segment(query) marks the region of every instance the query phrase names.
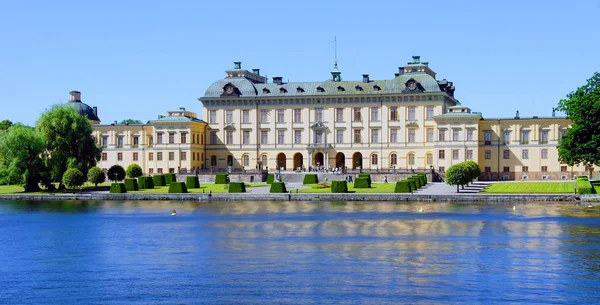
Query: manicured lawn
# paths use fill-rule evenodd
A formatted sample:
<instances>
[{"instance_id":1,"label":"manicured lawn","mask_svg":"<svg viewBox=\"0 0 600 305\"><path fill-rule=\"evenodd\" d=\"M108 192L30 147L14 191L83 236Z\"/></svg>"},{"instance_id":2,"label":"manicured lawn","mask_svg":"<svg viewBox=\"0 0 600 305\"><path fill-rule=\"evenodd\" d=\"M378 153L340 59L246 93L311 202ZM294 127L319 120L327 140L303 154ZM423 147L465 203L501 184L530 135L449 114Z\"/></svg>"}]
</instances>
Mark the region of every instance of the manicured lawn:
<instances>
[{"instance_id":1,"label":"manicured lawn","mask_svg":"<svg viewBox=\"0 0 600 305\"><path fill-rule=\"evenodd\" d=\"M0 194L5 194L22 193L24 189L20 186L10 185L4 185L0 186Z\"/></svg>"},{"instance_id":2,"label":"manicured lawn","mask_svg":"<svg viewBox=\"0 0 600 305\"><path fill-rule=\"evenodd\" d=\"M596 194L600 194L600 182L595 182L593 183L592 184L593 188L594 187Z\"/></svg>"},{"instance_id":3,"label":"manicured lawn","mask_svg":"<svg viewBox=\"0 0 600 305\"><path fill-rule=\"evenodd\" d=\"M188 193L208 193L212 191L212 193L228 193L228 185L224 184L215 184L201 183L200 188L192 189L188 189ZM142 189L138 191L130 192L131 193L168 193L169 186L164 186L162 187L156 187L153 189ZM246 187L267 187L267 184L246 184Z\"/></svg>"},{"instance_id":4,"label":"manicured lawn","mask_svg":"<svg viewBox=\"0 0 600 305\"><path fill-rule=\"evenodd\" d=\"M485 193L507 193L505 194L513 193L532 194L555 193L574 193L574 182L507 182L503 183L494 183L489 186L480 192Z\"/></svg>"},{"instance_id":5,"label":"manicured lawn","mask_svg":"<svg viewBox=\"0 0 600 305\"><path fill-rule=\"evenodd\" d=\"M377 184L373 183L371 188L361 188L355 189L353 182L348 185L348 191L356 193L394 193L395 183L389 183ZM328 188L316 189L311 187L318 185L316 184L312 185L307 185L312 188L304 189L300 189L299 192L302 193L330 193L332 189Z\"/></svg>"},{"instance_id":6,"label":"manicured lawn","mask_svg":"<svg viewBox=\"0 0 600 305\"><path fill-rule=\"evenodd\" d=\"M15 194L24 193L23 190L24 190L22 186L14 185L2 185L0 188L0 194ZM51 193L75 193L80 192L80 189L65 189L67 190L56 191ZM110 183L102 183L104 184L99 184L97 190L106 190L110 187ZM82 187L84 191L89 190L95 190L95 186L92 184L86 184ZM29 194L47 194L51 192L49 192L42 189L42 191L38 192L26 193Z\"/></svg>"}]
</instances>

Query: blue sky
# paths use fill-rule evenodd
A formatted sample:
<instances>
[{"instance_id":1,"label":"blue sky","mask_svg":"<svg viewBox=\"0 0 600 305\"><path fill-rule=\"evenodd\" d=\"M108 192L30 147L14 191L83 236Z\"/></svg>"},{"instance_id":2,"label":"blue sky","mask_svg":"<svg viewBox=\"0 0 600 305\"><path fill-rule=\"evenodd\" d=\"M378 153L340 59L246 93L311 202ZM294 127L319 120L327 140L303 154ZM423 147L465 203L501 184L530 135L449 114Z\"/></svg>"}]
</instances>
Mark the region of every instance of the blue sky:
<instances>
[{"instance_id":1,"label":"blue sky","mask_svg":"<svg viewBox=\"0 0 600 305\"><path fill-rule=\"evenodd\" d=\"M146 121L179 107L201 113L201 104L198 100L212 82L224 77L224 71L233 66L233 61L242 61L242 68L258 68L269 77L280 76L289 81L314 81L329 79L334 57L333 38L337 35L339 68L344 80L360 80L363 73L369 73L372 79L388 79L414 55L420 55L439 76L455 82L457 99L487 117L510 117L519 109L522 116L548 115L560 99L583 84L600 68L600 35L598 31L600 0L555 1L286 1L83 1L3 1L0 5L0 118L32 125L45 109L68 100L68 91L81 90L83 101L99 108L99 116L104 123L130 118Z\"/></svg>"}]
</instances>

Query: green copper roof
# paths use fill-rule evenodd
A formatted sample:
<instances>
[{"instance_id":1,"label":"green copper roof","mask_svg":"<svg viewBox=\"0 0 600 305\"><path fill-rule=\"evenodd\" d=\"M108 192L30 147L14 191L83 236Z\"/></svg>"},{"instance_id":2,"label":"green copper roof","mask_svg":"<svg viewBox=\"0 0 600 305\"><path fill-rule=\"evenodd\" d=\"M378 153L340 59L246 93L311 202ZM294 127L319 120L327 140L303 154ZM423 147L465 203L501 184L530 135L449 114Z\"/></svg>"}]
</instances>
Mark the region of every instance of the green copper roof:
<instances>
[{"instance_id":1,"label":"green copper roof","mask_svg":"<svg viewBox=\"0 0 600 305\"><path fill-rule=\"evenodd\" d=\"M437 119L457 118L480 118L482 117L481 113L477 112L470 113L466 112L449 112L441 115L437 115L432 118Z\"/></svg>"},{"instance_id":2,"label":"green copper roof","mask_svg":"<svg viewBox=\"0 0 600 305\"><path fill-rule=\"evenodd\" d=\"M202 120L195 118L183 116L166 116L155 120L151 120L150 123L169 122L176 122L180 123L185 122L203 122Z\"/></svg>"}]
</instances>

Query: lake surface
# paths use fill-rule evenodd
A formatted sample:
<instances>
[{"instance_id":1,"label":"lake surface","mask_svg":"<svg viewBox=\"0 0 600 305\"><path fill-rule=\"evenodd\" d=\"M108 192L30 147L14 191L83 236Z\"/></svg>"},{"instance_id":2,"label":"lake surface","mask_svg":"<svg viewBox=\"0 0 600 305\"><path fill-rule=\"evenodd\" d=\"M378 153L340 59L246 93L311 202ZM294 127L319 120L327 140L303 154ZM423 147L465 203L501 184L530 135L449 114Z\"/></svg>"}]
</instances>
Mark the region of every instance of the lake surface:
<instances>
[{"instance_id":1,"label":"lake surface","mask_svg":"<svg viewBox=\"0 0 600 305\"><path fill-rule=\"evenodd\" d=\"M600 217L598 210L569 204L517 204L514 212L511 205L410 204L406 203L250 202L218 203L166 202L0 202L0 304L600 304ZM172 208L177 210L177 216L170 216ZM417 212L422 205L424 213Z\"/></svg>"}]
</instances>

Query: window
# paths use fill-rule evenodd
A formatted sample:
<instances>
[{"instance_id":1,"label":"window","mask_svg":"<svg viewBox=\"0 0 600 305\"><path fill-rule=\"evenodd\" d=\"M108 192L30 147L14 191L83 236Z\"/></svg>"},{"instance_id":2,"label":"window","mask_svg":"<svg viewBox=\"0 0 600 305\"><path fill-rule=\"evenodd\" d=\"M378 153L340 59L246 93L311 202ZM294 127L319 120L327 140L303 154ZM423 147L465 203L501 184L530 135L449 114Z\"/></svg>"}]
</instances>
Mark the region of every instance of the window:
<instances>
[{"instance_id":1,"label":"window","mask_svg":"<svg viewBox=\"0 0 600 305\"><path fill-rule=\"evenodd\" d=\"M123 155L120 151L118 154L117 152L117 161L123 161Z\"/></svg>"},{"instance_id":2,"label":"window","mask_svg":"<svg viewBox=\"0 0 600 305\"><path fill-rule=\"evenodd\" d=\"M438 131L438 141L442 142L445 141L445 131L447 130L442 129Z\"/></svg>"},{"instance_id":3,"label":"window","mask_svg":"<svg viewBox=\"0 0 600 305\"><path fill-rule=\"evenodd\" d=\"M528 149L523 149L522 152L522 159L528 159Z\"/></svg>"},{"instance_id":4,"label":"window","mask_svg":"<svg viewBox=\"0 0 600 305\"><path fill-rule=\"evenodd\" d=\"M452 131L452 135L453 141L459 141L459 130L457 129L453 129Z\"/></svg>"},{"instance_id":5,"label":"window","mask_svg":"<svg viewBox=\"0 0 600 305\"><path fill-rule=\"evenodd\" d=\"M376 154L372 154L371 157L371 165L377 165L378 163L378 155Z\"/></svg>"},{"instance_id":6,"label":"window","mask_svg":"<svg viewBox=\"0 0 600 305\"><path fill-rule=\"evenodd\" d=\"M398 136L397 138L398 133L398 129L391 129L390 132L390 142L393 143L398 143Z\"/></svg>"},{"instance_id":7,"label":"window","mask_svg":"<svg viewBox=\"0 0 600 305\"><path fill-rule=\"evenodd\" d=\"M102 140L101 144L103 148L107 148L108 146L108 136L102 136Z\"/></svg>"},{"instance_id":8,"label":"window","mask_svg":"<svg viewBox=\"0 0 600 305\"><path fill-rule=\"evenodd\" d=\"M375 122L379 121L379 108L377 107L371 107L371 118L370 120Z\"/></svg>"},{"instance_id":9,"label":"window","mask_svg":"<svg viewBox=\"0 0 600 305\"><path fill-rule=\"evenodd\" d=\"M250 131L248 130L244 130L242 133L242 144L250 144L250 140L249 142L250 136Z\"/></svg>"},{"instance_id":10,"label":"window","mask_svg":"<svg viewBox=\"0 0 600 305\"><path fill-rule=\"evenodd\" d=\"M313 138L314 143L324 143L323 130L315 130L314 133L314 140Z\"/></svg>"},{"instance_id":11,"label":"window","mask_svg":"<svg viewBox=\"0 0 600 305\"><path fill-rule=\"evenodd\" d=\"M226 131L226 144L233 144L233 131Z\"/></svg>"},{"instance_id":12,"label":"window","mask_svg":"<svg viewBox=\"0 0 600 305\"><path fill-rule=\"evenodd\" d=\"M414 121L416 118L416 107L414 106L409 106L408 109L408 120L410 121Z\"/></svg>"},{"instance_id":13,"label":"window","mask_svg":"<svg viewBox=\"0 0 600 305\"><path fill-rule=\"evenodd\" d=\"M153 147L153 136L148 136L148 147Z\"/></svg>"},{"instance_id":14,"label":"window","mask_svg":"<svg viewBox=\"0 0 600 305\"><path fill-rule=\"evenodd\" d=\"M540 144L548 144L549 136L549 130L543 130L541 131L540 140Z\"/></svg>"},{"instance_id":15,"label":"window","mask_svg":"<svg viewBox=\"0 0 600 305\"><path fill-rule=\"evenodd\" d=\"M548 170L547 166L541 166L541 172L547 172Z\"/></svg>"},{"instance_id":16,"label":"window","mask_svg":"<svg viewBox=\"0 0 600 305\"><path fill-rule=\"evenodd\" d=\"M153 168L149 168L149 174L152 175L154 171Z\"/></svg>"},{"instance_id":17,"label":"window","mask_svg":"<svg viewBox=\"0 0 600 305\"><path fill-rule=\"evenodd\" d=\"M427 154L426 157L426 161L427 165L432 165L433 163L433 155L431 154Z\"/></svg>"},{"instance_id":18,"label":"window","mask_svg":"<svg viewBox=\"0 0 600 305\"><path fill-rule=\"evenodd\" d=\"M302 142L301 135L302 137L302 131L300 130L294 130L294 143L297 144L301 144Z\"/></svg>"},{"instance_id":19,"label":"window","mask_svg":"<svg viewBox=\"0 0 600 305\"><path fill-rule=\"evenodd\" d=\"M249 166L249 155L243 155L242 159L243 165L244 166Z\"/></svg>"},{"instance_id":20,"label":"window","mask_svg":"<svg viewBox=\"0 0 600 305\"><path fill-rule=\"evenodd\" d=\"M433 142L433 135L434 131L433 128L426 128L426 142L430 143Z\"/></svg>"},{"instance_id":21,"label":"window","mask_svg":"<svg viewBox=\"0 0 600 305\"><path fill-rule=\"evenodd\" d=\"M163 144L163 134L161 133L157 133L157 144Z\"/></svg>"},{"instance_id":22,"label":"window","mask_svg":"<svg viewBox=\"0 0 600 305\"><path fill-rule=\"evenodd\" d=\"M124 136L123 135L119 135L118 137L117 135L117 148L123 148L124 138Z\"/></svg>"},{"instance_id":23,"label":"window","mask_svg":"<svg viewBox=\"0 0 600 305\"><path fill-rule=\"evenodd\" d=\"M361 108L359 107L354 107L353 110L353 121L362 121L361 116Z\"/></svg>"},{"instance_id":24,"label":"window","mask_svg":"<svg viewBox=\"0 0 600 305\"><path fill-rule=\"evenodd\" d=\"M337 129L336 132L336 143L338 144L342 144L343 142L343 134L344 130L342 129Z\"/></svg>"},{"instance_id":25,"label":"window","mask_svg":"<svg viewBox=\"0 0 600 305\"><path fill-rule=\"evenodd\" d=\"M168 156L169 160L170 161L174 161L175 157L174 159L174 152L169 152Z\"/></svg>"},{"instance_id":26,"label":"window","mask_svg":"<svg viewBox=\"0 0 600 305\"><path fill-rule=\"evenodd\" d=\"M277 123L284 123L285 121L284 116L285 112L284 111L286 110L282 109L277 109Z\"/></svg>"},{"instance_id":27,"label":"window","mask_svg":"<svg viewBox=\"0 0 600 305\"><path fill-rule=\"evenodd\" d=\"M175 143L174 138L175 137L175 133L169 133L169 144L173 144Z\"/></svg>"},{"instance_id":28,"label":"window","mask_svg":"<svg viewBox=\"0 0 600 305\"><path fill-rule=\"evenodd\" d=\"M426 119L428 120L432 120L434 115L434 106L430 105L426 107Z\"/></svg>"},{"instance_id":29,"label":"window","mask_svg":"<svg viewBox=\"0 0 600 305\"><path fill-rule=\"evenodd\" d=\"M268 131L264 130L261 130L261 144L267 144L268 142Z\"/></svg>"},{"instance_id":30,"label":"window","mask_svg":"<svg viewBox=\"0 0 600 305\"><path fill-rule=\"evenodd\" d=\"M562 140L562 138L563 138L567 131L566 129L561 129L559 132L559 144Z\"/></svg>"},{"instance_id":31,"label":"window","mask_svg":"<svg viewBox=\"0 0 600 305\"><path fill-rule=\"evenodd\" d=\"M186 161L187 159L187 155L185 151L182 151L180 155L181 162L182 161Z\"/></svg>"},{"instance_id":32,"label":"window","mask_svg":"<svg viewBox=\"0 0 600 305\"><path fill-rule=\"evenodd\" d=\"M473 131L475 130L471 129L467 129L467 141L473 141Z\"/></svg>"},{"instance_id":33,"label":"window","mask_svg":"<svg viewBox=\"0 0 600 305\"><path fill-rule=\"evenodd\" d=\"M397 154L391 154L390 159L390 165L392 166L396 166L397 164Z\"/></svg>"},{"instance_id":34,"label":"window","mask_svg":"<svg viewBox=\"0 0 600 305\"><path fill-rule=\"evenodd\" d=\"M378 143L379 143L379 129L371 129L371 143L375 144Z\"/></svg>"},{"instance_id":35,"label":"window","mask_svg":"<svg viewBox=\"0 0 600 305\"><path fill-rule=\"evenodd\" d=\"M408 165L410 166L414 166L415 164L415 155L412 153L411 152L408 156Z\"/></svg>"},{"instance_id":36,"label":"window","mask_svg":"<svg viewBox=\"0 0 600 305\"><path fill-rule=\"evenodd\" d=\"M217 166L217 157L216 155L212 155L211 158L211 166Z\"/></svg>"},{"instance_id":37,"label":"window","mask_svg":"<svg viewBox=\"0 0 600 305\"><path fill-rule=\"evenodd\" d=\"M160 175L161 174L163 173L163 169L162 168L158 168L157 171Z\"/></svg>"},{"instance_id":38,"label":"window","mask_svg":"<svg viewBox=\"0 0 600 305\"><path fill-rule=\"evenodd\" d=\"M491 173L491 167L485 167L484 171L487 173Z\"/></svg>"},{"instance_id":39,"label":"window","mask_svg":"<svg viewBox=\"0 0 600 305\"><path fill-rule=\"evenodd\" d=\"M521 133L521 144L529 144L529 137L530 131L528 130L522 130Z\"/></svg>"},{"instance_id":40,"label":"window","mask_svg":"<svg viewBox=\"0 0 600 305\"><path fill-rule=\"evenodd\" d=\"M491 150L485 150L485 159L491 159Z\"/></svg>"},{"instance_id":41,"label":"window","mask_svg":"<svg viewBox=\"0 0 600 305\"><path fill-rule=\"evenodd\" d=\"M267 123L268 121L268 109L261 109L260 114L260 122L263 123Z\"/></svg>"},{"instance_id":42,"label":"window","mask_svg":"<svg viewBox=\"0 0 600 305\"><path fill-rule=\"evenodd\" d=\"M264 166L268 165L267 164L268 159L267 155L262 155L261 157L261 161Z\"/></svg>"},{"instance_id":43,"label":"window","mask_svg":"<svg viewBox=\"0 0 600 305\"><path fill-rule=\"evenodd\" d=\"M445 171L445 167L441 166L439 168L439 172L444 173Z\"/></svg>"},{"instance_id":44,"label":"window","mask_svg":"<svg viewBox=\"0 0 600 305\"><path fill-rule=\"evenodd\" d=\"M396 106L391 106L390 109L390 121L398 121L398 107Z\"/></svg>"},{"instance_id":45,"label":"window","mask_svg":"<svg viewBox=\"0 0 600 305\"><path fill-rule=\"evenodd\" d=\"M452 152L452 156L453 160L458 160L459 158L459 150L457 149L453 149Z\"/></svg>"},{"instance_id":46,"label":"window","mask_svg":"<svg viewBox=\"0 0 600 305\"><path fill-rule=\"evenodd\" d=\"M196 161L196 153L194 152L192 152L192 161Z\"/></svg>"},{"instance_id":47,"label":"window","mask_svg":"<svg viewBox=\"0 0 600 305\"><path fill-rule=\"evenodd\" d=\"M548 149L542 149L541 152L541 158L544 159L548 159Z\"/></svg>"},{"instance_id":48,"label":"window","mask_svg":"<svg viewBox=\"0 0 600 305\"><path fill-rule=\"evenodd\" d=\"M567 166L562 166L560 167L561 171L562 172L567 172Z\"/></svg>"},{"instance_id":49,"label":"window","mask_svg":"<svg viewBox=\"0 0 600 305\"><path fill-rule=\"evenodd\" d=\"M439 150L438 155L438 159L445 159L445 150Z\"/></svg>"},{"instance_id":50,"label":"window","mask_svg":"<svg viewBox=\"0 0 600 305\"><path fill-rule=\"evenodd\" d=\"M148 159L149 161L153 161L153 154L151 151L148 155Z\"/></svg>"},{"instance_id":51,"label":"window","mask_svg":"<svg viewBox=\"0 0 600 305\"><path fill-rule=\"evenodd\" d=\"M138 161L138 153L136 152L135 151L132 155L133 162L134 161Z\"/></svg>"},{"instance_id":52,"label":"window","mask_svg":"<svg viewBox=\"0 0 600 305\"><path fill-rule=\"evenodd\" d=\"M510 172L510 167L503 167L503 172L507 173Z\"/></svg>"},{"instance_id":53,"label":"window","mask_svg":"<svg viewBox=\"0 0 600 305\"><path fill-rule=\"evenodd\" d=\"M211 131L210 134L210 144L214 144L213 145L217 144L217 131Z\"/></svg>"},{"instance_id":54,"label":"window","mask_svg":"<svg viewBox=\"0 0 600 305\"><path fill-rule=\"evenodd\" d=\"M484 131L484 145L491 145L492 139L492 131Z\"/></svg>"},{"instance_id":55,"label":"window","mask_svg":"<svg viewBox=\"0 0 600 305\"><path fill-rule=\"evenodd\" d=\"M187 133L181 133L180 137L181 143L182 144L186 144L187 142Z\"/></svg>"},{"instance_id":56,"label":"window","mask_svg":"<svg viewBox=\"0 0 600 305\"><path fill-rule=\"evenodd\" d=\"M217 123L216 114L216 110L209 110L209 122L210 124L214 124Z\"/></svg>"},{"instance_id":57,"label":"window","mask_svg":"<svg viewBox=\"0 0 600 305\"><path fill-rule=\"evenodd\" d=\"M323 120L323 108L315 108L315 122L322 122Z\"/></svg>"},{"instance_id":58,"label":"window","mask_svg":"<svg viewBox=\"0 0 600 305\"><path fill-rule=\"evenodd\" d=\"M510 150L503 150L503 159L510 159Z\"/></svg>"},{"instance_id":59,"label":"window","mask_svg":"<svg viewBox=\"0 0 600 305\"><path fill-rule=\"evenodd\" d=\"M284 130L277 130L277 144L284 144Z\"/></svg>"},{"instance_id":60,"label":"window","mask_svg":"<svg viewBox=\"0 0 600 305\"><path fill-rule=\"evenodd\" d=\"M157 152L157 161L161 161L163 160L162 155L163 157L162 152Z\"/></svg>"},{"instance_id":61,"label":"window","mask_svg":"<svg viewBox=\"0 0 600 305\"><path fill-rule=\"evenodd\" d=\"M415 143L416 141L416 129L414 128L409 128L408 131L408 142L411 143Z\"/></svg>"},{"instance_id":62,"label":"window","mask_svg":"<svg viewBox=\"0 0 600 305\"><path fill-rule=\"evenodd\" d=\"M294 109L294 123L300 123L302 120L302 109Z\"/></svg>"},{"instance_id":63,"label":"window","mask_svg":"<svg viewBox=\"0 0 600 305\"><path fill-rule=\"evenodd\" d=\"M343 110L345 109L341 108L336 108L336 122L343 122Z\"/></svg>"},{"instance_id":64,"label":"window","mask_svg":"<svg viewBox=\"0 0 600 305\"><path fill-rule=\"evenodd\" d=\"M102 161L107 161L107 153L102 153Z\"/></svg>"},{"instance_id":65,"label":"window","mask_svg":"<svg viewBox=\"0 0 600 305\"><path fill-rule=\"evenodd\" d=\"M228 110L224 111L226 112L226 124L232 124L233 122L233 110L228 109Z\"/></svg>"},{"instance_id":66,"label":"window","mask_svg":"<svg viewBox=\"0 0 600 305\"><path fill-rule=\"evenodd\" d=\"M505 145L509 145L510 143L510 131L504 131L503 134L503 142Z\"/></svg>"},{"instance_id":67,"label":"window","mask_svg":"<svg viewBox=\"0 0 600 305\"><path fill-rule=\"evenodd\" d=\"M242 123L250 123L250 121L249 116L250 118L249 110L243 110L242 113Z\"/></svg>"},{"instance_id":68,"label":"window","mask_svg":"<svg viewBox=\"0 0 600 305\"><path fill-rule=\"evenodd\" d=\"M139 136L135 136L134 135L133 140L132 148L137 148L139 145Z\"/></svg>"},{"instance_id":69,"label":"window","mask_svg":"<svg viewBox=\"0 0 600 305\"><path fill-rule=\"evenodd\" d=\"M354 143L361 143L361 130L359 129L354 129Z\"/></svg>"},{"instance_id":70,"label":"window","mask_svg":"<svg viewBox=\"0 0 600 305\"><path fill-rule=\"evenodd\" d=\"M472 160L473 158L473 150L469 149L468 151L467 149L466 158L468 160Z\"/></svg>"}]
</instances>

